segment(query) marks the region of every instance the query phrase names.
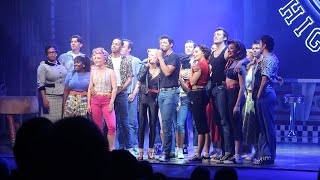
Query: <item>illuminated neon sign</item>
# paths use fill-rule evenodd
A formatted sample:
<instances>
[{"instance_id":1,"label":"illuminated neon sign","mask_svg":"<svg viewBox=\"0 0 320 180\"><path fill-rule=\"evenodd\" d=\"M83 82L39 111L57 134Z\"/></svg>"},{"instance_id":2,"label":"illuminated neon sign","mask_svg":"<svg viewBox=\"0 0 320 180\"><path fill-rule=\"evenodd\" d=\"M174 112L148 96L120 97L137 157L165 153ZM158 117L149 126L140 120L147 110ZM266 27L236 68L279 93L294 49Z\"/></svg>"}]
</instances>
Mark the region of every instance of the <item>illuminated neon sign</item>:
<instances>
[{"instance_id":1,"label":"illuminated neon sign","mask_svg":"<svg viewBox=\"0 0 320 180\"><path fill-rule=\"evenodd\" d=\"M305 8L300 4L299 0L292 0L284 6L279 9L279 12L282 17L284 17L284 20L288 26L291 26L294 21L302 22L300 24L300 25L293 30L294 34L299 38L301 37L305 37L305 44L307 48L311 51L315 53L320 51L320 28L318 27L314 27L315 22L313 18L307 13ZM319 19L320 19L320 1L318 0L305 0L305 3L309 10L310 11ZM304 34L304 33L307 28L312 31L308 34Z\"/></svg>"}]
</instances>

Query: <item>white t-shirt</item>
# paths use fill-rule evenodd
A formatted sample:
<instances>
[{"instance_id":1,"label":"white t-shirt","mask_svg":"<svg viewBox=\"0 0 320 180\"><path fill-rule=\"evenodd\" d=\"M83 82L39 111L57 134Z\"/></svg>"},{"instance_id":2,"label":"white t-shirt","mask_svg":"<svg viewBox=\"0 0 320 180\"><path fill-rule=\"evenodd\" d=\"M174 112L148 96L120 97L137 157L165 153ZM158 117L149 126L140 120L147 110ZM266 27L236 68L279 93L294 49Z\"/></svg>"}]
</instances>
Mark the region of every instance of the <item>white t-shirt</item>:
<instances>
[{"instance_id":1,"label":"white t-shirt","mask_svg":"<svg viewBox=\"0 0 320 180\"><path fill-rule=\"evenodd\" d=\"M80 53L76 54L75 54L72 52L71 54L74 60L77 56L80 56Z\"/></svg>"},{"instance_id":2,"label":"white t-shirt","mask_svg":"<svg viewBox=\"0 0 320 180\"><path fill-rule=\"evenodd\" d=\"M121 86L121 78L120 71L121 57L117 57L119 58L112 58L113 67L116 75L117 82L117 86Z\"/></svg>"}]
</instances>

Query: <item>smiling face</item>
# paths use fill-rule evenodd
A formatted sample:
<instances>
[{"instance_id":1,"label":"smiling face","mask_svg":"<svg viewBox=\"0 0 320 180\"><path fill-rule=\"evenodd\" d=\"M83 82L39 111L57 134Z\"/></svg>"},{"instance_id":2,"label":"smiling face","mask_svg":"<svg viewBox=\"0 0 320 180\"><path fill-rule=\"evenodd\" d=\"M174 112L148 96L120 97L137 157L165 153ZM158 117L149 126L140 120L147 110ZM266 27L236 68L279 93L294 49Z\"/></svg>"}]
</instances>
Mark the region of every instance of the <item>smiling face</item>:
<instances>
[{"instance_id":1,"label":"smiling face","mask_svg":"<svg viewBox=\"0 0 320 180\"><path fill-rule=\"evenodd\" d=\"M56 60L57 56L57 52L55 48L52 47L48 49L47 52L47 56L48 58L51 62Z\"/></svg>"},{"instance_id":2,"label":"smiling face","mask_svg":"<svg viewBox=\"0 0 320 180\"><path fill-rule=\"evenodd\" d=\"M84 71L84 66L85 66L83 62L80 60L75 60L74 65L74 70L78 72Z\"/></svg>"},{"instance_id":3,"label":"smiling face","mask_svg":"<svg viewBox=\"0 0 320 180\"><path fill-rule=\"evenodd\" d=\"M237 50L235 44L231 43L233 44L229 44L228 47L228 58L235 58L237 54Z\"/></svg>"},{"instance_id":4,"label":"smiling face","mask_svg":"<svg viewBox=\"0 0 320 180\"><path fill-rule=\"evenodd\" d=\"M95 54L94 56L94 60L93 60L95 65L99 67L103 66L105 64L106 60L106 59L103 55L98 53L99 54Z\"/></svg>"},{"instance_id":5,"label":"smiling face","mask_svg":"<svg viewBox=\"0 0 320 180\"><path fill-rule=\"evenodd\" d=\"M193 57L194 55L194 60L198 61L202 59L206 59L204 58L204 54L199 47L196 47L194 50Z\"/></svg>"}]
</instances>

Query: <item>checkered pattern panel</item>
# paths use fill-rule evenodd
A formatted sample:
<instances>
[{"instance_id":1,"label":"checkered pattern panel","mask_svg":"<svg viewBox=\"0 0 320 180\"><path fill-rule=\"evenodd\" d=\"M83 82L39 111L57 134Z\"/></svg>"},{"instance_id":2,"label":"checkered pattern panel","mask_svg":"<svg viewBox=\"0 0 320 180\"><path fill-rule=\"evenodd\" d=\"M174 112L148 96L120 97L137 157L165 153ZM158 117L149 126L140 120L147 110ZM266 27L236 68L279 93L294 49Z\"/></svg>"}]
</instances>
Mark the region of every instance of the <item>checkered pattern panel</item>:
<instances>
[{"instance_id":1,"label":"checkered pattern panel","mask_svg":"<svg viewBox=\"0 0 320 180\"><path fill-rule=\"evenodd\" d=\"M276 125L276 138L277 142L283 142L302 143L320 143L320 126L314 126L300 125L296 125L295 128L296 134L297 136L292 138L288 138L287 136L289 132L289 125Z\"/></svg>"}]
</instances>

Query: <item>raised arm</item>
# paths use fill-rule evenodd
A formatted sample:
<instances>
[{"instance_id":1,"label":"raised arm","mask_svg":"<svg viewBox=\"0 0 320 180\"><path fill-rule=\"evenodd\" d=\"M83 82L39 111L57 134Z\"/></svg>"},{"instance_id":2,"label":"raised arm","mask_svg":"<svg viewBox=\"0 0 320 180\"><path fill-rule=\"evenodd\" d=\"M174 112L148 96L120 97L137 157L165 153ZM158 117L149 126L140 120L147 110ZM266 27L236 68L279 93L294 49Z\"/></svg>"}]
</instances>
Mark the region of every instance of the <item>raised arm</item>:
<instances>
[{"instance_id":1,"label":"raised arm","mask_svg":"<svg viewBox=\"0 0 320 180\"><path fill-rule=\"evenodd\" d=\"M172 65L168 64L168 65L165 64L164 59L162 54L164 53L160 50L158 50L157 53L157 57L159 61L160 67L165 76L170 76L175 69L176 67Z\"/></svg>"}]
</instances>

